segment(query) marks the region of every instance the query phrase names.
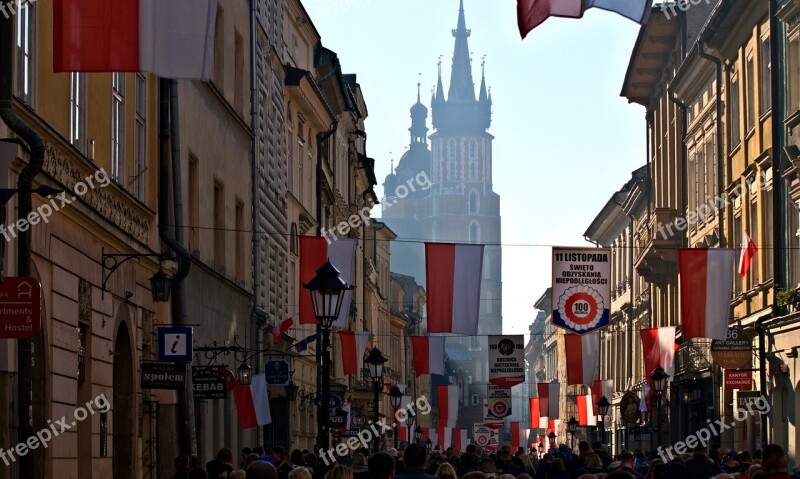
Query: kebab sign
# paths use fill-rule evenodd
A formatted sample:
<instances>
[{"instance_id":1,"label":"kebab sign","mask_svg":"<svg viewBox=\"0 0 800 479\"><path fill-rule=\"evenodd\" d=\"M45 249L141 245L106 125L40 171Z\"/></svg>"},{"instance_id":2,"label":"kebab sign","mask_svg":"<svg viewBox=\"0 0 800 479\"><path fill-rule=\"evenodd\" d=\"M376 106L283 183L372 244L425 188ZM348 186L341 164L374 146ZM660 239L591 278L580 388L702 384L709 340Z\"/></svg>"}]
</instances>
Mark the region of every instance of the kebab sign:
<instances>
[{"instance_id":1,"label":"kebab sign","mask_svg":"<svg viewBox=\"0 0 800 479\"><path fill-rule=\"evenodd\" d=\"M553 248L552 315L554 325L577 334L585 334L607 326L609 322L611 300L610 293L610 250L601 248Z\"/></svg>"}]
</instances>

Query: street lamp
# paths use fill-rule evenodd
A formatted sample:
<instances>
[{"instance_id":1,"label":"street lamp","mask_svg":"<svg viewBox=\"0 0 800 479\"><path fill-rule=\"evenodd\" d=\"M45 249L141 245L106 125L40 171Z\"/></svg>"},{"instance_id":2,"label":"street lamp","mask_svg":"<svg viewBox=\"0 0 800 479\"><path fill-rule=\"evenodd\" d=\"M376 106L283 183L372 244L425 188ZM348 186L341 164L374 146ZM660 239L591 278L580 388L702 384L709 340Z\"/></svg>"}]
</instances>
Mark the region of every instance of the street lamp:
<instances>
[{"instance_id":1,"label":"street lamp","mask_svg":"<svg viewBox=\"0 0 800 479\"><path fill-rule=\"evenodd\" d=\"M579 423L575 418L576 417L571 417L567 423L568 429L569 435L570 433L571 445L571 449L574 449L574 436L578 427Z\"/></svg>"},{"instance_id":2,"label":"street lamp","mask_svg":"<svg viewBox=\"0 0 800 479\"><path fill-rule=\"evenodd\" d=\"M422 430L421 426L418 425L415 429L414 431L414 435L415 443L420 444L422 443L423 430Z\"/></svg>"},{"instance_id":3,"label":"street lamp","mask_svg":"<svg viewBox=\"0 0 800 479\"><path fill-rule=\"evenodd\" d=\"M667 379L670 377L660 365L651 372L651 378L653 385L653 394L656 401L656 404L654 408L655 412L654 423L656 435L656 442L660 443L661 427L661 399L665 392L667 387Z\"/></svg>"},{"instance_id":4,"label":"street lamp","mask_svg":"<svg viewBox=\"0 0 800 479\"><path fill-rule=\"evenodd\" d=\"M395 383L392 388L388 394L390 399L391 406L395 415L399 407L402 400L403 394ZM399 433L398 425L395 425L394 438L394 444L395 450L398 446L398 431Z\"/></svg>"},{"instance_id":5,"label":"street lamp","mask_svg":"<svg viewBox=\"0 0 800 479\"><path fill-rule=\"evenodd\" d=\"M324 449L329 448L329 432L328 434L330 407L330 331L333 323L339 316L345 292L353 287L340 279L340 272L328 261L318 269L315 277L303 287L310 291L315 316L321 327L323 339L322 348L321 406L318 416L318 444Z\"/></svg>"},{"instance_id":6,"label":"street lamp","mask_svg":"<svg viewBox=\"0 0 800 479\"><path fill-rule=\"evenodd\" d=\"M357 429L361 430L364 427L366 423L366 418L363 413L359 412L361 411L356 411L353 418L353 422Z\"/></svg>"},{"instance_id":7,"label":"street lamp","mask_svg":"<svg viewBox=\"0 0 800 479\"><path fill-rule=\"evenodd\" d=\"M427 440L426 438L425 445L426 449L429 454L432 450L433 446L433 443L431 439L429 437Z\"/></svg>"},{"instance_id":8,"label":"street lamp","mask_svg":"<svg viewBox=\"0 0 800 479\"><path fill-rule=\"evenodd\" d=\"M296 401L298 392L298 387L294 382L290 380L289 384L286 385L285 388L286 397L288 401L292 402Z\"/></svg>"},{"instance_id":9,"label":"street lamp","mask_svg":"<svg viewBox=\"0 0 800 479\"><path fill-rule=\"evenodd\" d=\"M251 384L252 373L252 369L249 365L245 360L239 367L237 370L237 378L240 384L247 386Z\"/></svg>"},{"instance_id":10,"label":"street lamp","mask_svg":"<svg viewBox=\"0 0 800 479\"><path fill-rule=\"evenodd\" d=\"M549 440L551 449L556 449L556 439L557 437L553 430L547 436Z\"/></svg>"},{"instance_id":11,"label":"street lamp","mask_svg":"<svg viewBox=\"0 0 800 479\"><path fill-rule=\"evenodd\" d=\"M599 423L600 437L600 443L603 444L605 443L605 424L604 422L610 406L611 405L606 397L602 396L597 404L600 417Z\"/></svg>"},{"instance_id":12,"label":"street lamp","mask_svg":"<svg viewBox=\"0 0 800 479\"><path fill-rule=\"evenodd\" d=\"M379 395L383 385L383 373L384 365L387 360L378 348L374 347L370 352L368 357L365 361L368 365L371 377L373 381L374 399L374 418L373 422L377 424L379 420ZM379 438L376 437L374 444L375 452L378 451Z\"/></svg>"}]
</instances>

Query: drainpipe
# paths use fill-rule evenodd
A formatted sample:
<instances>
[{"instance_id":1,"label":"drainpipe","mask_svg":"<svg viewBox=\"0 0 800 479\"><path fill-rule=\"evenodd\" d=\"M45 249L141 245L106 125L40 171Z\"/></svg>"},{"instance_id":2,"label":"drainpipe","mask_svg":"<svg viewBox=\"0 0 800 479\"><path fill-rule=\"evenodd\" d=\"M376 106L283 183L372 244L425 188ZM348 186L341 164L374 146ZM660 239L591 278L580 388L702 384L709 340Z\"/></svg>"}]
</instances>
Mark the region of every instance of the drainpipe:
<instances>
[{"instance_id":1,"label":"drainpipe","mask_svg":"<svg viewBox=\"0 0 800 479\"><path fill-rule=\"evenodd\" d=\"M173 277L172 296L172 318L174 326L185 326L188 322L188 293L184 281L188 274L191 262L190 253L182 246L184 241L180 158L179 121L177 90L177 80L159 79L160 112L160 130L161 148L159 166L160 171L159 180L159 237L172 250L176 253L178 261L178 270ZM197 455L197 447L193 395L190 364L187 364L186 376L186 387L178 392L177 412L178 434L181 452L190 455ZM171 169L173 207L172 218L175 226L172 233L168 231L170 183L170 165Z\"/></svg>"},{"instance_id":2,"label":"drainpipe","mask_svg":"<svg viewBox=\"0 0 800 479\"><path fill-rule=\"evenodd\" d=\"M260 206L259 187L261 179L259 174L257 150L257 140L256 136L258 115L260 106L257 100L257 11L256 0L250 0L250 70L250 95L251 117L250 126L253 137L251 148L251 180L252 184L251 193L252 200L251 204L252 240L252 285L253 297L251 307L251 318L256 319L256 340L258 352L263 349L263 338L266 328L266 320L257 320L256 311L259 306L260 296L259 284L260 278L260 240L259 217ZM255 368L256 373L260 373L263 362L263 356L259 352L259 361Z\"/></svg>"},{"instance_id":3,"label":"drainpipe","mask_svg":"<svg viewBox=\"0 0 800 479\"><path fill-rule=\"evenodd\" d=\"M14 75L13 52L14 39L12 18L0 21L0 75L0 116L5 124L27 144L31 151L29 162L20 173L17 184L19 190L18 209L18 219L26 218L32 209L31 189L33 180L43 167L45 143L38 133L20 119L13 110L13 95L12 86ZM17 393L18 439L21 444L33 435L33 429L30 423L29 410L31 406L32 382L32 339L17 339L17 364L18 384ZM18 232L17 259L17 275L22 276L31 276L31 231L27 230ZM33 470L33 453L19 457L19 477L31 477Z\"/></svg>"},{"instance_id":4,"label":"drainpipe","mask_svg":"<svg viewBox=\"0 0 800 479\"><path fill-rule=\"evenodd\" d=\"M724 106L722 99L723 69L721 60L715 56L706 52L706 45L702 37L698 44L700 57L714 64L716 68L716 132L717 160L717 192L718 198L722 198L725 193L723 184L724 178L724 166L723 125ZM720 209L718 219L718 231L720 247L726 247L727 242L724 233L724 224L725 210L724 203L720 203L724 205Z\"/></svg>"}]
</instances>

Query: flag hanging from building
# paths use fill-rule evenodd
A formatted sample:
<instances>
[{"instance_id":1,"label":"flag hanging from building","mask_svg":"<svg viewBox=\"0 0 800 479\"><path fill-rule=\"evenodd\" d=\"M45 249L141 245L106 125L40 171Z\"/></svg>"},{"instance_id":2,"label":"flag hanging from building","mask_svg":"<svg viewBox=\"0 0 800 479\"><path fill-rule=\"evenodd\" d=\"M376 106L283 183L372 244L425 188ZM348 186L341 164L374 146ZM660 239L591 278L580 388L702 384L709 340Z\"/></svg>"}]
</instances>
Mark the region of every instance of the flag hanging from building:
<instances>
[{"instance_id":1,"label":"flag hanging from building","mask_svg":"<svg viewBox=\"0 0 800 479\"><path fill-rule=\"evenodd\" d=\"M438 434L436 428L423 428L422 442L425 443L430 439L431 443L434 445L438 445Z\"/></svg>"},{"instance_id":2,"label":"flag hanging from building","mask_svg":"<svg viewBox=\"0 0 800 479\"><path fill-rule=\"evenodd\" d=\"M302 340L298 341L295 345L296 352L299 353L304 351L308 349L309 344L317 340L321 335L320 331L307 337Z\"/></svg>"},{"instance_id":3,"label":"flag hanging from building","mask_svg":"<svg viewBox=\"0 0 800 479\"><path fill-rule=\"evenodd\" d=\"M353 374L359 375L363 367L365 353L370 332L366 331L358 331L340 330L338 332L341 343L343 373L348 375Z\"/></svg>"},{"instance_id":4,"label":"flag hanging from building","mask_svg":"<svg viewBox=\"0 0 800 479\"><path fill-rule=\"evenodd\" d=\"M611 403L613 396L613 379L607 379L605 380L597 380L593 381L591 389L592 397L592 401L594 405L598 404L601 398L604 397Z\"/></svg>"},{"instance_id":5,"label":"flag hanging from building","mask_svg":"<svg viewBox=\"0 0 800 479\"><path fill-rule=\"evenodd\" d=\"M462 244L426 243L426 275L428 322L428 333L451 333L476 336L480 306L480 288L484 245Z\"/></svg>"},{"instance_id":6,"label":"flag hanging from building","mask_svg":"<svg viewBox=\"0 0 800 479\"><path fill-rule=\"evenodd\" d=\"M527 445L529 429L524 428L521 422L510 422L511 434L511 443L512 454L516 452L519 447L523 447L527 450Z\"/></svg>"},{"instance_id":7,"label":"flag hanging from building","mask_svg":"<svg viewBox=\"0 0 800 479\"><path fill-rule=\"evenodd\" d=\"M751 266L751 261L757 252L757 248L755 244L745 231L742 243L739 264L739 274L740 278L745 278Z\"/></svg>"},{"instance_id":8,"label":"flag hanging from building","mask_svg":"<svg viewBox=\"0 0 800 479\"><path fill-rule=\"evenodd\" d=\"M300 252L300 276L299 280L300 312L299 324L318 324L315 316L311 293L303 286L310 282L316 275L318 269L328 261L339 271L341 280L348 284L353 284L356 244L356 240L352 238L341 238L329 244L326 239L320 236L299 236ZM352 296L352 290L347 290L344 294L339 315L333 326L344 329L348 329L348 319L350 315Z\"/></svg>"},{"instance_id":9,"label":"flag hanging from building","mask_svg":"<svg viewBox=\"0 0 800 479\"><path fill-rule=\"evenodd\" d=\"M444 450L452 446L452 442L453 432L454 428L452 427L442 426L441 423L437 429L438 445Z\"/></svg>"},{"instance_id":10,"label":"flag hanging from building","mask_svg":"<svg viewBox=\"0 0 800 479\"><path fill-rule=\"evenodd\" d=\"M539 397L540 412L540 416L547 416L551 421L559 418L560 385L557 381L550 383L537 383L537 389Z\"/></svg>"},{"instance_id":11,"label":"flag hanging from building","mask_svg":"<svg viewBox=\"0 0 800 479\"><path fill-rule=\"evenodd\" d=\"M488 338L489 383L505 388L510 388L525 381L524 342L524 335L490 335Z\"/></svg>"},{"instance_id":12,"label":"flag hanging from building","mask_svg":"<svg viewBox=\"0 0 800 479\"><path fill-rule=\"evenodd\" d=\"M281 342L283 334L290 329L299 313L296 314L284 320L277 325L273 326L273 335L274 343L277 344Z\"/></svg>"},{"instance_id":13,"label":"flag hanging from building","mask_svg":"<svg viewBox=\"0 0 800 479\"><path fill-rule=\"evenodd\" d=\"M558 327L582 335L587 334L604 327L608 326L610 318L611 294L610 290L611 274L611 250L600 248L567 248L553 247L552 252L552 324Z\"/></svg>"},{"instance_id":14,"label":"flag hanging from building","mask_svg":"<svg viewBox=\"0 0 800 479\"><path fill-rule=\"evenodd\" d=\"M564 335L565 343L565 354L567 362L567 373L568 385L582 384L589 386L593 383L599 355L599 332L595 332L582 335L568 333Z\"/></svg>"},{"instance_id":15,"label":"flag hanging from building","mask_svg":"<svg viewBox=\"0 0 800 479\"><path fill-rule=\"evenodd\" d=\"M453 436L453 446L456 452L466 452L466 446L469 444L466 429L455 429Z\"/></svg>"},{"instance_id":16,"label":"flag hanging from building","mask_svg":"<svg viewBox=\"0 0 800 479\"><path fill-rule=\"evenodd\" d=\"M578 395L576 398L578 409L578 418L580 426L597 426L596 413L595 415L591 395Z\"/></svg>"},{"instance_id":17,"label":"flag hanging from building","mask_svg":"<svg viewBox=\"0 0 800 479\"><path fill-rule=\"evenodd\" d=\"M165 78L209 80L213 66L214 36L217 11L217 0L53 0L53 64L55 72L136 72L151 73Z\"/></svg>"},{"instance_id":18,"label":"flag hanging from building","mask_svg":"<svg viewBox=\"0 0 800 479\"><path fill-rule=\"evenodd\" d=\"M648 383L643 383L642 388L641 395L639 403L639 410L646 413L649 409L650 397L652 390Z\"/></svg>"},{"instance_id":19,"label":"flag hanging from building","mask_svg":"<svg viewBox=\"0 0 800 479\"><path fill-rule=\"evenodd\" d=\"M448 427L454 427L458 418L459 398L459 385L436 385L439 419L439 426Z\"/></svg>"},{"instance_id":20,"label":"flag hanging from building","mask_svg":"<svg viewBox=\"0 0 800 479\"><path fill-rule=\"evenodd\" d=\"M538 397L530 397L529 400L530 422L530 428L533 429L539 428L540 420L540 401Z\"/></svg>"},{"instance_id":21,"label":"flag hanging from building","mask_svg":"<svg viewBox=\"0 0 800 479\"><path fill-rule=\"evenodd\" d=\"M417 377L423 374L435 374L444 375L444 344L445 338L442 336L438 337L424 336L410 336L413 350L413 361L415 372Z\"/></svg>"},{"instance_id":22,"label":"flag hanging from building","mask_svg":"<svg viewBox=\"0 0 800 479\"><path fill-rule=\"evenodd\" d=\"M559 425L560 423L560 419L550 419L548 423L547 432L548 433L553 432L557 434Z\"/></svg>"},{"instance_id":23,"label":"flag hanging from building","mask_svg":"<svg viewBox=\"0 0 800 479\"><path fill-rule=\"evenodd\" d=\"M581 18L586 10L593 8L598 8L617 13L640 24L646 23L650 10L650 0L518 0L517 6L518 26L523 40L530 31L551 17Z\"/></svg>"},{"instance_id":24,"label":"flag hanging from building","mask_svg":"<svg viewBox=\"0 0 800 479\"><path fill-rule=\"evenodd\" d=\"M645 362L645 376L650 382L650 374L660 365L669 376L669 380L672 381L674 376L674 365L675 343L676 330L675 327L662 327L645 329L640 331L642 341L644 362Z\"/></svg>"},{"instance_id":25,"label":"flag hanging from building","mask_svg":"<svg viewBox=\"0 0 800 479\"><path fill-rule=\"evenodd\" d=\"M269 394L265 374L261 373L251 377L251 383L246 385L236 382L234 386L233 393L239 419L239 424L241 429L250 429L269 424L271 423L271 418L269 406Z\"/></svg>"},{"instance_id":26,"label":"flag hanging from building","mask_svg":"<svg viewBox=\"0 0 800 479\"><path fill-rule=\"evenodd\" d=\"M681 312L683 327L682 332L684 339L701 338L708 338L722 340L726 339L732 294L733 275L735 256L735 251L731 249L681 248L679 252L679 261Z\"/></svg>"}]
</instances>

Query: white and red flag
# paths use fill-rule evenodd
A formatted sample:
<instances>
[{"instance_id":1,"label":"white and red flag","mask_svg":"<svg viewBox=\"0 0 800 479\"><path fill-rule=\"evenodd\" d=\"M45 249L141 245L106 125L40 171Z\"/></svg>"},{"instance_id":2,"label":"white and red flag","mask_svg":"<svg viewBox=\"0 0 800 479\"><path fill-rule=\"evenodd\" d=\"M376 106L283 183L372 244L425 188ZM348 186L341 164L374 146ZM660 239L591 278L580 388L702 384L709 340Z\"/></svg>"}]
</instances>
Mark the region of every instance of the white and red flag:
<instances>
[{"instance_id":1,"label":"white and red flag","mask_svg":"<svg viewBox=\"0 0 800 479\"><path fill-rule=\"evenodd\" d=\"M645 377L649 379L652 372L660 365L669 376L670 382L674 376L674 367L675 341L676 331L675 327L661 327L655 328L644 329L640 331L642 341L644 362L645 362Z\"/></svg>"},{"instance_id":2,"label":"white and red flag","mask_svg":"<svg viewBox=\"0 0 800 479\"><path fill-rule=\"evenodd\" d=\"M291 328L294 323L294 319L300 314L298 312L292 316L282 321L278 324L273 327L273 335L274 343L280 343L282 339L282 335Z\"/></svg>"},{"instance_id":3,"label":"white and red flag","mask_svg":"<svg viewBox=\"0 0 800 479\"><path fill-rule=\"evenodd\" d=\"M444 345L445 337L417 336L410 336L413 349L413 360L416 377L425 374L444 374Z\"/></svg>"},{"instance_id":4,"label":"white and red flag","mask_svg":"<svg viewBox=\"0 0 800 479\"><path fill-rule=\"evenodd\" d=\"M239 424L241 429L248 429L266 425L271 423L271 416L269 406L269 398L268 387L265 375L263 373L251 376L251 381L250 385L243 385L237 382L234 386L233 393L239 419Z\"/></svg>"},{"instance_id":5,"label":"white and red flag","mask_svg":"<svg viewBox=\"0 0 800 479\"><path fill-rule=\"evenodd\" d=\"M55 72L140 72L151 73L162 77L206 80L210 78L213 63L214 37L217 9L217 0L53 0L53 64Z\"/></svg>"},{"instance_id":6,"label":"white and red flag","mask_svg":"<svg viewBox=\"0 0 800 479\"><path fill-rule=\"evenodd\" d=\"M565 352L567 363L567 373L568 385L581 384L590 386L594 379L599 353L599 331L582 335L568 333L564 335L565 343Z\"/></svg>"},{"instance_id":7,"label":"white and red flag","mask_svg":"<svg viewBox=\"0 0 800 479\"><path fill-rule=\"evenodd\" d=\"M611 403L613 396L613 379L606 379L604 380L597 380L593 381L591 389L592 396L592 400L593 404L597 404L603 396Z\"/></svg>"},{"instance_id":8,"label":"white and red flag","mask_svg":"<svg viewBox=\"0 0 800 479\"><path fill-rule=\"evenodd\" d=\"M437 429L438 444L442 447L443 450L448 448L452 445L452 441L454 428L440 425Z\"/></svg>"},{"instance_id":9,"label":"white and red flag","mask_svg":"<svg viewBox=\"0 0 800 479\"><path fill-rule=\"evenodd\" d=\"M578 418L580 426L596 426L597 423L591 395L578 395L576 398L578 409Z\"/></svg>"},{"instance_id":10,"label":"white and red flag","mask_svg":"<svg viewBox=\"0 0 800 479\"><path fill-rule=\"evenodd\" d=\"M529 400L530 422L530 428L535 429L540 427L540 399L537 397L530 397Z\"/></svg>"},{"instance_id":11,"label":"white and red flag","mask_svg":"<svg viewBox=\"0 0 800 479\"><path fill-rule=\"evenodd\" d=\"M745 278L751 266L751 261L758 251L755 244L746 232L744 234L741 249L739 264L739 274L740 278Z\"/></svg>"},{"instance_id":12,"label":"white and red flag","mask_svg":"<svg viewBox=\"0 0 800 479\"><path fill-rule=\"evenodd\" d=\"M647 412L650 408L649 409L650 401L650 397L652 394L652 390L648 383L643 383L642 388L641 395L639 405L639 410L643 412Z\"/></svg>"},{"instance_id":13,"label":"white and red flag","mask_svg":"<svg viewBox=\"0 0 800 479\"><path fill-rule=\"evenodd\" d=\"M552 420L560 418L559 417L560 385L557 381L550 383L537 383L537 389L539 397L540 412L540 416L545 416Z\"/></svg>"},{"instance_id":14,"label":"white and red flag","mask_svg":"<svg viewBox=\"0 0 800 479\"><path fill-rule=\"evenodd\" d=\"M560 423L560 419L550 419L548 423L547 431L548 435L551 432L558 433L558 428Z\"/></svg>"},{"instance_id":15,"label":"white and red flag","mask_svg":"<svg viewBox=\"0 0 800 479\"><path fill-rule=\"evenodd\" d=\"M317 324L311 295L309 290L304 288L316 275L318 269L328 261L340 272L340 277L346 284L353 284L356 244L356 240L352 238L341 238L329 244L325 238L320 236L299 236L300 252L300 264L299 293L300 299L299 324ZM348 328L352 297L352 290L347 290L344 294L338 319L334 321L333 326L344 329Z\"/></svg>"},{"instance_id":16,"label":"white and red flag","mask_svg":"<svg viewBox=\"0 0 800 479\"><path fill-rule=\"evenodd\" d=\"M466 448L468 444L467 429L455 429L453 432L453 446L456 452L465 452Z\"/></svg>"},{"instance_id":17,"label":"white and red flag","mask_svg":"<svg viewBox=\"0 0 800 479\"><path fill-rule=\"evenodd\" d=\"M580 18L587 9L598 8L617 13L640 24L646 23L650 10L651 0L518 0L517 9L519 30L523 39L534 28L542 23L551 16L573 18Z\"/></svg>"},{"instance_id":18,"label":"white and red flag","mask_svg":"<svg viewBox=\"0 0 800 479\"><path fill-rule=\"evenodd\" d=\"M511 430L511 445L512 453L516 452L519 447L524 447L527 451L527 443L529 430L526 428L524 428L521 422L510 422Z\"/></svg>"},{"instance_id":19,"label":"white and red flag","mask_svg":"<svg viewBox=\"0 0 800 479\"><path fill-rule=\"evenodd\" d=\"M439 426L446 427L454 427L458 418L459 396L459 385L436 385L439 417Z\"/></svg>"},{"instance_id":20,"label":"white and red flag","mask_svg":"<svg viewBox=\"0 0 800 479\"><path fill-rule=\"evenodd\" d=\"M484 245L464 244L426 243L426 275L428 322L428 333L452 333L464 335L476 335L480 305L480 288Z\"/></svg>"},{"instance_id":21,"label":"white and red flag","mask_svg":"<svg viewBox=\"0 0 800 479\"><path fill-rule=\"evenodd\" d=\"M367 331L356 331L342 330L338 332L341 342L343 374L360 374L363 367L365 353L370 333Z\"/></svg>"},{"instance_id":22,"label":"white and red flag","mask_svg":"<svg viewBox=\"0 0 800 479\"><path fill-rule=\"evenodd\" d=\"M735 253L733 249L680 248L679 254L680 293L681 297L682 334L685 339L700 338L708 338L722 340L726 339L730 312L730 304L732 296L733 276Z\"/></svg>"}]
</instances>

